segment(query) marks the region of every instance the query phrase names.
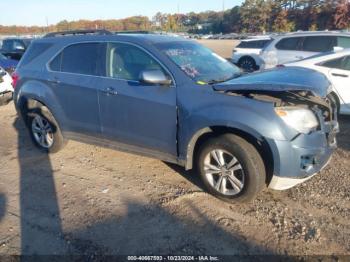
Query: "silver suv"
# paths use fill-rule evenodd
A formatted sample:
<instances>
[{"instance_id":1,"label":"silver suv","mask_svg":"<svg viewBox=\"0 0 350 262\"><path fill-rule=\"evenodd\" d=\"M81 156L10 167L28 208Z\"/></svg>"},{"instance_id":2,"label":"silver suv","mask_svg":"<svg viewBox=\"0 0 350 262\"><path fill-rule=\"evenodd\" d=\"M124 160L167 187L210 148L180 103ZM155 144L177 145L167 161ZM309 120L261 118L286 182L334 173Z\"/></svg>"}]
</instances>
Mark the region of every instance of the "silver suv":
<instances>
[{"instance_id":1,"label":"silver suv","mask_svg":"<svg viewBox=\"0 0 350 262\"><path fill-rule=\"evenodd\" d=\"M273 37L274 40L269 43L263 50L260 55L261 61L260 69L266 69L275 67L275 66L289 62L298 61L323 52L333 51L335 47L350 48L350 33L332 32L325 31L323 32L299 32L276 36Z\"/></svg>"}]
</instances>

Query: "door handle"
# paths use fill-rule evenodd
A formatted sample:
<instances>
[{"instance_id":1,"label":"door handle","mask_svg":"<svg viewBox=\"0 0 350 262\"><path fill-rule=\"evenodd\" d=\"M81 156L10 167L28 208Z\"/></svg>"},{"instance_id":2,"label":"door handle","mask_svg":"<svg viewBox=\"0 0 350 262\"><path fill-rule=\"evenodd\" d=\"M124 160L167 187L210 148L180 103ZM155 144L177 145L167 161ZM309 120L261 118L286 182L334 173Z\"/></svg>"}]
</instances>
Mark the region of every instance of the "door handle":
<instances>
[{"instance_id":1,"label":"door handle","mask_svg":"<svg viewBox=\"0 0 350 262\"><path fill-rule=\"evenodd\" d=\"M47 80L50 82L54 84L60 84L61 82L59 79L55 77L55 78Z\"/></svg>"},{"instance_id":2,"label":"door handle","mask_svg":"<svg viewBox=\"0 0 350 262\"><path fill-rule=\"evenodd\" d=\"M297 56L294 58L299 59L303 59L305 58L301 56Z\"/></svg>"},{"instance_id":3,"label":"door handle","mask_svg":"<svg viewBox=\"0 0 350 262\"><path fill-rule=\"evenodd\" d=\"M109 87L107 88L103 91L103 92L107 94L108 95L118 95L118 93L114 88L110 87Z\"/></svg>"},{"instance_id":4,"label":"door handle","mask_svg":"<svg viewBox=\"0 0 350 262\"><path fill-rule=\"evenodd\" d=\"M332 73L333 76L338 77L348 78L349 76L344 74Z\"/></svg>"}]
</instances>

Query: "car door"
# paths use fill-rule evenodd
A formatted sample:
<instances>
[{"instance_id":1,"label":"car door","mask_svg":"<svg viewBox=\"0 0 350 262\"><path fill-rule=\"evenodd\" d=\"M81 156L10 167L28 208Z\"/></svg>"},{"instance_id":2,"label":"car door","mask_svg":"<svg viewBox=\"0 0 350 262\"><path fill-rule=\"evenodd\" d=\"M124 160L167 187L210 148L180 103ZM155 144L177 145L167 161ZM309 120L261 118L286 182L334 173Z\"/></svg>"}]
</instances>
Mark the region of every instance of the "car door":
<instances>
[{"instance_id":1,"label":"car door","mask_svg":"<svg viewBox=\"0 0 350 262\"><path fill-rule=\"evenodd\" d=\"M102 55L104 51L104 44L96 43L80 43L68 46L59 54L55 57L49 65L50 70L48 75L47 82L50 86L58 103L64 114L66 129L74 135L83 134L95 136L100 134L99 105L98 104L98 86L101 81L101 76L104 75L102 65L100 64Z\"/></svg>"},{"instance_id":2,"label":"car door","mask_svg":"<svg viewBox=\"0 0 350 262\"><path fill-rule=\"evenodd\" d=\"M100 116L103 136L130 147L135 146L141 150L141 148L155 152L161 152L173 157L177 155L176 137L177 133L177 121L176 90L174 84L170 86L150 85L139 82L139 76L143 70L161 70L170 77L171 77L167 70L151 55L143 49L132 44L120 43L109 43L107 47L107 56L106 66L107 77L104 82L99 93L100 109Z\"/></svg>"},{"instance_id":3,"label":"car door","mask_svg":"<svg viewBox=\"0 0 350 262\"><path fill-rule=\"evenodd\" d=\"M341 101L341 113L350 113L350 56L347 56L339 58L330 60L325 62L320 65L324 68L327 68L327 74L333 86Z\"/></svg>"}]
</instances>

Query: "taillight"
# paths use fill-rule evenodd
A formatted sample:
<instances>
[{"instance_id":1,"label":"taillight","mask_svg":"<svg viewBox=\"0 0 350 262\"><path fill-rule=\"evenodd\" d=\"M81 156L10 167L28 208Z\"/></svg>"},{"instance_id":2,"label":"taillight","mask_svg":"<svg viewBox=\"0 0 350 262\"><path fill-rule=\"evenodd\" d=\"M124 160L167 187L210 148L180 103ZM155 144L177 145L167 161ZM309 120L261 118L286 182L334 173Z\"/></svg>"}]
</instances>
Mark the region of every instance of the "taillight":
<instances>
[{"instance_id":1,"label":"taillight","mask_svg":"<svg viewBox=\"0 0 350 262\"><path fill-rule=\"evenodd\" d=\"M15 72L11 75L12 77L12 84L13 88L16 88L16 86L19 80L19 75Z\"/></svg>"}]
</instances>

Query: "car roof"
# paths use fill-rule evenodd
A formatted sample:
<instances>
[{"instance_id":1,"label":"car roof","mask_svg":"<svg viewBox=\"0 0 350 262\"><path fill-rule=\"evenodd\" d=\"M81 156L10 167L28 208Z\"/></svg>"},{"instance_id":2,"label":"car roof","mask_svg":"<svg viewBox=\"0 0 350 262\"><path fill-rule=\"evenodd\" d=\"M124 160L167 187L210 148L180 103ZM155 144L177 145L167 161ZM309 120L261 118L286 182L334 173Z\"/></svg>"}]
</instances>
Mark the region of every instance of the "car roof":
<instances>
[{"instance_id":1,"label":"car roof","mask_svg":"<svg viewBox=\"0 0 350 262\"><path fill-rule=\"evenodd\" d=\"M34 42L48 42L53 43L51 42L72 43L84 42L95 41L122 41L136 43L142 43L140 42L151 44L163 43L172 42L193 42L193 40L185 39L185 38L166 35L156 34L129 34L117 33L119 34L103 35L70 35L64 36L48 37L37 40Z\"/></svg>"},{"instance_id":2,"label":"car roof","mask_svg":"<svg viewBox=\"0 0 350 262\"><path fill-rule=\"evenodd\" d=\"M350 33L349 32L331 31L301 31L297 32L293 32L291 33L279 34L273 35L273 38L276 39L280 39L288 37L296 37L315 36L345 36L350 37Z\"/></svg>"}]
</instances>

